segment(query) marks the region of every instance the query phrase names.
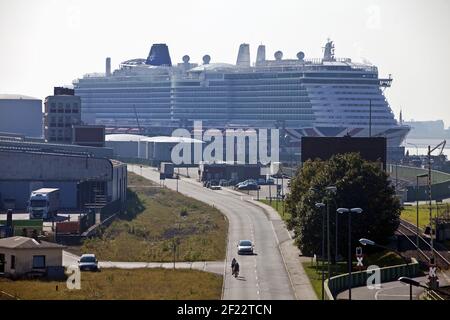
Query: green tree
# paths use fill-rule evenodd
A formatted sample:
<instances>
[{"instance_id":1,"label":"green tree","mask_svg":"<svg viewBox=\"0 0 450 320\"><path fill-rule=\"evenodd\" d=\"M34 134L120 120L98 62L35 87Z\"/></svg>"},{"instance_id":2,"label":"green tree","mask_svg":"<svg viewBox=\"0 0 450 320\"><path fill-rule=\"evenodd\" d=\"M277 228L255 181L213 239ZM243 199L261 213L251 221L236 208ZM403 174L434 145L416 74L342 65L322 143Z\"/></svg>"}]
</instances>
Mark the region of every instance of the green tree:
<instances>
[{"instance_id":1,"label":"green tree","mask_svg":"<svg viewBox=\"0 0 450 320\"><path fill-rule=\"evenodd\" d=\"M291 182L291 191L286 200L287 211L291 213L291 218L288 222L288 227L294 230L296 243L304 255L320 254L322 237L322 214L326 209L316 209L315 202L328 202L330 215L330 229L331 257L335 257L335 237L336 209L340 207L350 208L359 207L363 209L363 214L352 213L352 248L356 247L360 238L368 238L385 245L398 227L401 208L401 206L394 189L388 180L388 176L381 167L380 163L368 162L362 159L358 153L337 154L327 161L306 161ZM348 214L338 214L338 254L346 257L348 240ZM337 186L336 194L327 193L325 188L331 185Z\"/></svg>"}]
</instances>

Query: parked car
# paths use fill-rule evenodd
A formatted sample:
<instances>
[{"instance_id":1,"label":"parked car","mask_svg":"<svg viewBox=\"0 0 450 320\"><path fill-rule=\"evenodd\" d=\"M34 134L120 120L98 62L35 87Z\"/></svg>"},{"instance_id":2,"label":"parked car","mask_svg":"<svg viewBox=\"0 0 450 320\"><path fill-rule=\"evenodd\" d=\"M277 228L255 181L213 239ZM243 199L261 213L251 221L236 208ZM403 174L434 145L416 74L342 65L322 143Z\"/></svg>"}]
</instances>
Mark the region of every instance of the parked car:
<instances>
[{"instance_id":1,"label":"parked car","mask_svg":"<svg viewBox=\"0 0 450 320\"><path fill-rule=\"evenodd\" d=\"M100 271L100 269L98 265L98 261L95 255L96 254L83 254L78 262L78 264L80 271Z\"/></svg>"},{"instance_id":2,"label":"parked car","mask_svg":"<svg viewBox=\"0 0 450 320\"><path fill-rule=\"evenodd\" d=\"M238 186L237 189L240 190L259 190L260 188L260 186L255 182L244 182L244 183Z\"/></svg>"},{"instance_id":3,"label":"parked car","mask_svg":"<svg viewBox=\"0 0 450 320\"><path fill-rule=\"evenodd\" d=\"M237 246L238 250L237 251L238 255L245 254L249 254L253 255L254 251L254 246L251 240L240 240Z\"/></svg>"},{"instance_id":4,"label":"parked car","mask_svg":"<svg viewBox=\"0 0 450 320\"><path fill-rule=\"evenodd\" d=\"M222 189L220 185L211 185L210 188L212 190L221 190Z\"/></svg>"},{"instance_id":5,"label":"parked car","mask_svg":"<svg viewBox=\"0 0 450 320\"><path fill-rule=\"evenodd\" d=\"M258 185L273 185L274 183L274 179L269 177L270 178L259 178L257 181Z\"/></svg>"}]
</instances>

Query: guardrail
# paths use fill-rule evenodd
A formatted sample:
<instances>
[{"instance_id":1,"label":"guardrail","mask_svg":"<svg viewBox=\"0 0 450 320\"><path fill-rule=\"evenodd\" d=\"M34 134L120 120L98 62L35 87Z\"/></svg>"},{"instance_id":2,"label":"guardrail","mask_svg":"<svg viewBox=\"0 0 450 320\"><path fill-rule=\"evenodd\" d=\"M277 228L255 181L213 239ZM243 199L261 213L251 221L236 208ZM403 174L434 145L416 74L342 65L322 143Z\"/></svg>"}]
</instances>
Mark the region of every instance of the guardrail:
<instances>
[{"instance_id":1,"label":"guardrail","mask_svg":"<svg viewBox=\"0 0 450 320\"><path fill-rule=\"evenodd\" d=\"M426 298L429 300L445 300L444 298L434 291L432 290L426 290Z\"/></svg>"},{"instance_id":2,"label":"guardrail","mask_svg":"<svg viewBox=\"0 0 450 320\"><path fill-rule=\"evenodd\" d=\"M419 264L416 259L412 258L412 263L392 266L375 269L380 271L380 279L381 283L393 281L397 280L400 276L415 277L419 272ZM348 289L348 274L344 274L335 276L325 280L325 292L329 300L335 300L335 298L339 293ZM368 278L372 275L373 271L365 271L352 272L352 288L355 287L365 286Z\"/></svg>"}]
</instances>

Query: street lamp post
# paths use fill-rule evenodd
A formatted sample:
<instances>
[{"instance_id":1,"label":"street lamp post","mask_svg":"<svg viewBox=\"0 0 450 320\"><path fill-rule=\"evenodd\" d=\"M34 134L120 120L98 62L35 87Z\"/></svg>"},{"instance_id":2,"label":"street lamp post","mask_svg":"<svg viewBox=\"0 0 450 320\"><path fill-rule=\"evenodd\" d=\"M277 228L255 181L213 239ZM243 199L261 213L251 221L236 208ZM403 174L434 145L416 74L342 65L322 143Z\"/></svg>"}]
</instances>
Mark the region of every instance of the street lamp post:
<instances>
[{"instance_id":1,"label":"street lamp post","mask_svg":"<svg viewBox=\"0 0 450 320\"><path fill-rule=\"evenodd\" d=\"M349 300L351 300L352 276L352 262L351 241L351 215L352 213L356 213L360 214L364 211L360 208L339 208L338 207L337 212L341 214L347 213L348 215L348 276Z\"/></svg>"},{"instance_id":2,"label":"street lamp post","mask_svg":"<svg viewBox=\"0 0 450 320\"><path fill-rule=\"evenodd\" d=\"M330 225L329 202L330 198L327 198L327 207L326 205L327 211L327 253L328 273L328 280L331 276L331 260L330 262L331 256L330 236ZM327 188L326 186L326 191L330 192L334 194L336 193L337 189L335 186L328 186ZM337 239L337 227L336 229L336 241ZM337 250L337 241L336 243L336 252Z\"/></svg>"},{"instance_id":3,"label":"street lamp post","mask_svg":"<svg viewBox=\"0 0 450 320\"><path fill-rule=\"evenodd\" d=\"M432 290L440 294L444 295L449 296L449 294L436 288L431 288L428 286L423 285L420 283L419 282L407 277L401 277L397 280L403 283L408 284L412 286L421 287L427 290Z\"/></svg>"},{"instance_id":4,"label":"street lamp post","mask_svg":"<svg viewBox=\"0 0 450 320\"><path fill-rule=\"evenodd\" d=\"M324 300L324 284L325 280L324 273L324 264L325 244L325 215L323 211L322 212L322 242L321 247L322 269L322 300ZM317 203L316 202L315 207L319 209L319 210L325 207L325 204L323 203Z\"/></svg>"},{"instance_id":5,"label":"street lamp post","mask_svg":"<svg viewBox=\"0 0 450 320\"><path fill-rule=\"evenodd\" d=\"M364 238L362 238L358 241L363 245L369 245L377 247L384 249L391 250L398 254L405 262L407 266L407 270L411 271L410 270L410 261L405 257L397 250L386 247L387 246L380 245L371 240ZM412 285L410 285L410 293L409 291L410 300L413 300L412 287ZM412 276L412 272L408 272L411 273L409 276Z\"/></svg>"}]
</instances>

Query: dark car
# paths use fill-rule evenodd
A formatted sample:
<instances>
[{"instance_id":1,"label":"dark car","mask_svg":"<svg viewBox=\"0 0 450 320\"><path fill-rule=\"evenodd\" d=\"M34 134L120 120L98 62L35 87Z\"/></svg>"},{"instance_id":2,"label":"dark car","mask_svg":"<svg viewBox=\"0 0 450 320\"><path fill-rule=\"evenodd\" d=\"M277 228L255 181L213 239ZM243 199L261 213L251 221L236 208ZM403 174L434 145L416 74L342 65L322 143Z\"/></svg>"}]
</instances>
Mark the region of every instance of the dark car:
<instances>
[{"instance_id":1,"label":"dark car","mask_svg":"<svg viewBox=\"0 0 450 320\"><path fill-rule=\"evenodd\" d=\"M98 265L98 260L97 260L95 255L93 254L83 254L78 262L79 267L80 271L100 271L100 269Z\"/></svg>"},{"instance_id":2,"label":"dark car","mask_svg":"<svg viewBox=\"0 0 450 320\"><path fill-rule=\"evenodd\" d=\"M251 182L244 183L246 182L237 186L237 189L240 190L259 190L260 188L260 187L257 183Z\"/></svg>"}]
</instances>

